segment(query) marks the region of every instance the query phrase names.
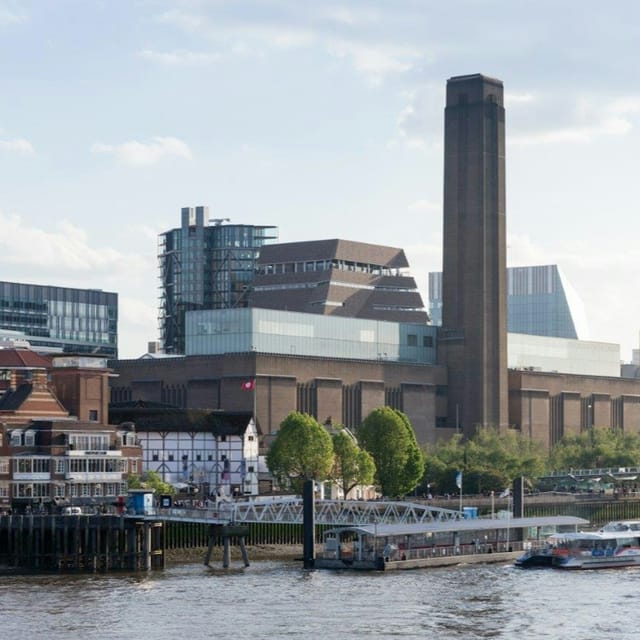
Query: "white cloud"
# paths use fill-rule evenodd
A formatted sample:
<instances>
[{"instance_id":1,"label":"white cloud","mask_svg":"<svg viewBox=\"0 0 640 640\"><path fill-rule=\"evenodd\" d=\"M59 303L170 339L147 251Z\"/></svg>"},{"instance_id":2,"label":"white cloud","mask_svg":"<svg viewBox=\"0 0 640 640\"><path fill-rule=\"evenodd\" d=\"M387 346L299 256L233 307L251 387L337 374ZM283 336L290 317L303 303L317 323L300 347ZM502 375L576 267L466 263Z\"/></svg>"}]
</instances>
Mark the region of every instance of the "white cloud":
<instances>
[{"instance_id":1,"label":"white cloud","mask_svg":"<svg viewBox=\"0 0 640 640\"><path fill-rule=\"evenodd\" d=\"M528 130L517 131L508 136L508 144L518 146L564 143L590 143L601 137L626 135L634 128L636 117L640 112L640 98L635 96L624 96L605 102L587 98L578 98L569 114L556 112L556 118L562 122L562 126L552 127L530 126ZM540 106L540 121L550 120L549 115L550 100ZM536 108L527 104L528 116L535 123ZM516 121L518 112L514 111Z\"/></svg>"},{"instance_id":2,"label":"white cloud","mask_svg":"<svg viewBox=\"0 0 640 640\"><path fill-rule=\"evenodd\" d=\"M134 255L128 255L110 247L91 247L85 231L65 220L59 222L57 230L51 231L30 225L17 214L5 214L0 211L0 226L3 231L0 235L0 264L5 272L13 270L26 272L50 279L58 277L65 278L78 276L84 278L88 272L97 278L102 278L106 275L111 279L117 279L118 275L129 277L145 266L145 260ZM101 286L97 283L86 286Z\"/></svg>"},{"instance_id":3,"label":"white cloud","mask_svg":"<svg viewBox=\"0 0 640 640\"><path fill-rule=\"evenodd\" d=\"M425 199L421 199L412 203L408 205L407 209L411 212L428 213L441 213L441 204L433 202Z\"/></svg>"},{"instance_id":4,"label":"white cloud","mask_svg":"<svg viewBox=\"0 0 640 640\"><path fill-rule=\"evenodd\" d=\"M263 56L268 49L288 50L316 46L322 48L333 57L348 60L356 71L364 75L372 84L379 84L385 75L408 72L423 55L419 47L382 41L366 30L368 26L381 20L377 11L357 10L340 6L301 9L295 6L279 13L275 12L266 19L263 12L257 12L262 18L248 19L247 14L239 17L228 14L216 16L215 20L207 15L175 10L166 11L158 17L159 21L172 25L192 35L199 34L227 48L230 52L235 53Z\"/></svg>"},{"instance_id":5,"label":"white cloud","mask_svg":"<svg viewBox=\"0 0 640 640\"><path fill-rule=\"evenodd\" d=\"M220 60L221 56L217 53L207 53L184 50L176 50L169 52L162 52L146 49L138 53L139 56L149 61L169 66L192 66L209 64Z\"/></svg>"},{"instance_id":6,"label":"white cloud","mask_svg":"<svg viewBox=\"0 0 640 640\"><path fill-rule=\"evenodd\" d=\"M91 148L91 152L98 153L113 154L122 164L133 166L146 166L155 164L169 157L177 157L187 159L192 159L191 150L185 142L173 137L154 137L150 143L142 143L134 140L117 145L95 143Z\"/></svg>"},{"instance_id":7,"label":"white cloud","mask_svg":"<svg viewBox=\"0 0 640 640\"><path fill-rule=\"evenodd\" d=\"M16 13L12 11L5 7L0 7L0 26L7 26L26 22L28 20L28 16L26 14L22 14Z\"/></svg>"},{"instance_id":8,"label":"white cloud","mask_svg":"<svg viewBox=\"0 0 640 640\"><path fill-rule=\"evenodd\" d=\"M379 83L384 75L394 73L402 73L408 71L412 66L415 60L420 57L420 53L414 48L381 44L371 44L352 41L331 39L327 44L327 49L330 54L336 57L349 59L356 70L366 75L375 83Z\"/></svg>"},{"instance_id":9,"label":"white cloud","mask_svg":"<svg viewBox=\"0 0 640 640\"><path fill-rule=\"evenodd\" d=\"M2 150L24 154L34 154L34 149L31 143L24 139L14 139L12 140L0 140L0 149Z\"/></svg>"},{"instance_id":10,"label":"white cloud","mask_svg":"<svg viewBox=\"0 0 640 640\"><path fill-rule=\"evenodd\" d=\"M397 134L394 142L399 142L403 145L410 148L425 148L429 146L442 146L442 134L440 126L442 121L442 91L429 87L419 90L408 94L408 103L401 112L397 119Z\"/></svg>"}]
</instances>

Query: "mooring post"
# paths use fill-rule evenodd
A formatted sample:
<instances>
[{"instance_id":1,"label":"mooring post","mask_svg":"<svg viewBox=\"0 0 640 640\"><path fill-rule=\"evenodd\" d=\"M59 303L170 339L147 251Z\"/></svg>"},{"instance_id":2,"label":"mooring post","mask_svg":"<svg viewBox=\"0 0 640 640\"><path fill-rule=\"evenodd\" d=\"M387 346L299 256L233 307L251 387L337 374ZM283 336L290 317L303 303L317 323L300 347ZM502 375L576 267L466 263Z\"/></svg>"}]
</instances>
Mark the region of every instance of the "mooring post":
<instances>
[{"instance_id":1,"label":"mooring post","mask_svg":"<svg viewBox=\"0 0 640 640\"><path fill-rule=\"evenodd\" d=\"M249 562L248 556L245 544L245 537L240 535L239 540L239 544L241 552L243 562L245 567L248 567L250 563Z\"/></svg>"},{"instance_id":2,"label":"mooring post","mask_svg":"<svg viewBox=\"0 0 640 640\"><path fill-rule=\"evenodd\" d=\"M306 480L303 489L303 565L305 569L313 569L315 562L315 511L314 480Z\"/></svg>"},{"instance_id":3,"label":"mooring post","mask_svg":"<svg viewBox=\"0 0 640 640\"><path fill-rule=\"evenodd\" d=\"M229 536L223 536L223 568L228 568L230 564L230 543Z\"/></svg>"}]
</instances>

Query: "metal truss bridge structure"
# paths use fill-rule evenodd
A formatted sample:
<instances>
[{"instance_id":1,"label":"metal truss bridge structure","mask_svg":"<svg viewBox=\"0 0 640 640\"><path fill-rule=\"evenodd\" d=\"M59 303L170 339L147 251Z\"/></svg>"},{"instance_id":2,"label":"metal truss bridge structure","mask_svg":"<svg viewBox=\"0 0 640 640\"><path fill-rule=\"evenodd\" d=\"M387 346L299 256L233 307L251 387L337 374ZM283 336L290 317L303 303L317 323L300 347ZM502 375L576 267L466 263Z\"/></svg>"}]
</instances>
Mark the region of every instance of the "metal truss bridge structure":
<instances>
[{"instance_id":1,"label":"metal truss bridge structure","mask_svg":"<svg viewBox=\"0 0 640 640\"><path fill-rule=\"evenodd\" d=\"M315 504L315 524L332 526L370 524L415 524L461 520L465 517L462 512L413 502L383 501L317 500ZM298 498L285 498L283 499L229 502L220 502L215 507L206 509L186 509L182 508L158 509L155 518L169 521L192 522L216 524L282 523L303 524L303 500Z\"/></svg>"}]
</instances>

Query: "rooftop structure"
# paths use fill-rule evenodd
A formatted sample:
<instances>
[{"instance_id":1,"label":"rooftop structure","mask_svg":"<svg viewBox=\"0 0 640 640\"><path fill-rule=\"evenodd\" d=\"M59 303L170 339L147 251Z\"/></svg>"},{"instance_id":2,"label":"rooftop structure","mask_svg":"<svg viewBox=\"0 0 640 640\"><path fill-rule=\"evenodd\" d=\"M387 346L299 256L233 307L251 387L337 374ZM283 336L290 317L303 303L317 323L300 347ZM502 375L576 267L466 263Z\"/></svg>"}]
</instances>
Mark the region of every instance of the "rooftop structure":
<instances>
[{"instance_id":1,"label":"rooftop structure","mask_svg":"<svg viewBox=\"0 0 640 640\"><path fill-rule=\"evenodd\" d=\"M264 247L257 262L257 272L250 298L250 306L308 313L407 323L427 323L428 317L414 278L408 274L409 265L403 249L338 239L276 244Z\"/></svg>"}]
</instances>

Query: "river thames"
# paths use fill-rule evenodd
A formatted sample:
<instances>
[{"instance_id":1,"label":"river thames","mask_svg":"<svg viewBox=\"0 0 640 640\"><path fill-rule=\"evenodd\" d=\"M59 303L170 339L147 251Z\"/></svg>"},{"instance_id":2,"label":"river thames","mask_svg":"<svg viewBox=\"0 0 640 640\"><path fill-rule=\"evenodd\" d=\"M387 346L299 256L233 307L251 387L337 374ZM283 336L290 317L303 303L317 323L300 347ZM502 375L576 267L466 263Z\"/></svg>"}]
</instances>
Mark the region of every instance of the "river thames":
<instances>
[{"instance_id":1,"label":"river thames","mask_svg":"<svg viewBox=\"0 0 640 640\"><path fill-rule=\"evenodd\" d=\"M0 578L0 627L4 638L99 639L179 639L232 638L248 639L267 638L302 639L425 638L467 639L482 638L574 640L634 640L638 637L640 568L575 572L549 569L521 570L509 565L483 565L386 573L305 572L298 561L254 561L250 567L224 570L193 563L173 564L163 571L146 574L71 576L5 576Z\"/></svg>"}]
</instances>

